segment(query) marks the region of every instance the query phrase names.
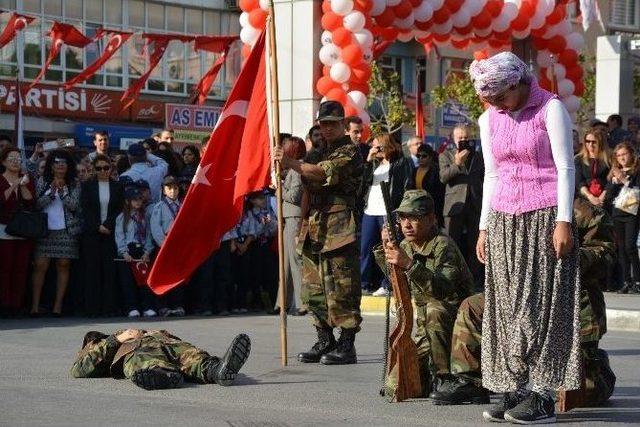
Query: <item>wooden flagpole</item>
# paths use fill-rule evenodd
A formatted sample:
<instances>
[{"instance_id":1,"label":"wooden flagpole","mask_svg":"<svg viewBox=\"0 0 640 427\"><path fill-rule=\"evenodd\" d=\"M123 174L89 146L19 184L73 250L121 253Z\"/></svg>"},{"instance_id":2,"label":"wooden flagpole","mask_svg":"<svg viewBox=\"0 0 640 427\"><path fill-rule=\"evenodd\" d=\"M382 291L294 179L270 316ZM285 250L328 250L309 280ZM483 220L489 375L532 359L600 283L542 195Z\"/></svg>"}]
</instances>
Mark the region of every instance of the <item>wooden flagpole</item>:
<instances>
[{"instance_id":1,"label":"wooden flagpole","mask_svg":"<svg viewBox=\"0 0 640 427\"><path fill-rule=\"evenodd\" d=\"M281 364L284 368L288 364L287 351L287 291L284 276L284 237L283 230L284 226L282 192L282 173L281 162L277 161L275 164L275 180L277 204L278 228L277 239L278 237L278 256L280 324L281 354ZM269 14L267 18L267 27L269 39L268 47L269 51L268 65L269 69L270 83L271 125L271 141L272 147L280 147L279 106L278 79L277 64L277 56L275 22L275 17L273 0L269 0Z\"/></svg>"}]
</instances>

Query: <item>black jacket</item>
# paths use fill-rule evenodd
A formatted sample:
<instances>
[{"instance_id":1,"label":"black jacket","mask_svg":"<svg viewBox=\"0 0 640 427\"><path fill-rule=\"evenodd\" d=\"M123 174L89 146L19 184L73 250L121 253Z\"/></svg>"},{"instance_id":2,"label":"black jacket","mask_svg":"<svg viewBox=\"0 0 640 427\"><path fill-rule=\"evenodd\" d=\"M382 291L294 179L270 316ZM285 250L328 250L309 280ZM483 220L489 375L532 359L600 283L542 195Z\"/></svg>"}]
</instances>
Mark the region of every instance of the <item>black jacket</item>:
<instances>
[{"instance_id":1,"label":"black jacket","mask_svg":"<svg viewBox=\"0 0 640 427\"><path fill-rule=\"evenodd\" d=\"M406 190L415 188L414 168L413 161L409 158L400 157L390 163L389 178L390 190L392 209L396 209L399 205L403 197ZM373 162L365 162L364 167L363 180L360 201L360 211L364 210L369 189L373 182L373 177L374 171L380 163L374 160Z\"/></svg>"},{"instance_id":2,"label":"black jacket","mask_svg":"<svg viewBox=\"0 0 640 427\"><path fill-rule=\"evenodd\" d=\"M610 170L603 162L597 160L596 173L593 177L592 171L591 160L589 165L585 165L581 157L577 156L575 159L575 164L576 176L575 181L577 194L579 194L582 187L589 189L590 184L592 179L597 179L602 187L603 191L607 184L607 177Z\"/></svg>"},{"instance_id":3,"label":"black jacket","mask_svg":"<svg viewBox=\"0 0 640 427\"><path fill-rule=\"evenodd\" d=\"M442 227L444 225L443 218L444 196L444 185L440 182L438 165L434 164L431 168L422 181L422 189L428 192L434 200L435 210L439 223ZM414 174L414 179L417 186L417 180L415 179L418 169L415 169Z\"/></svg>"},{"instance_id":4,"label":"black jacket","mask_svg":"<svg viewBox=\"0 0 640 427\"><path fill-rule=\"evenodd\" d=\"M639 215L633 215L618 209L613 206L615 199L619 194L624 184L616 184L612 182L608 182L605 188L606 193L605 198L605 207L608 208L612 215L612 219L623 222L637 221ZM635 175L626 174L630 180L628 185L632 188L636 188L640 187L640 173L636 173Z\"/></svg>"},{"instance_id":5,"label":"black jacket","mask_svg":"<svg viewBox=\"0 0 640 427\"><path fill-rule=\"evenodd\" d=\"M84 221L84 229L85 233L98 233L99 226L102 225L113 232L115 227L115 222L116 218L122 211L124 200L122 184L114 181L109 182L110 197L108 205L107 216L105 221L101 222L98 180L94 178L82 184L81 197L81 202Z\"/></svg>"}]
</instances>

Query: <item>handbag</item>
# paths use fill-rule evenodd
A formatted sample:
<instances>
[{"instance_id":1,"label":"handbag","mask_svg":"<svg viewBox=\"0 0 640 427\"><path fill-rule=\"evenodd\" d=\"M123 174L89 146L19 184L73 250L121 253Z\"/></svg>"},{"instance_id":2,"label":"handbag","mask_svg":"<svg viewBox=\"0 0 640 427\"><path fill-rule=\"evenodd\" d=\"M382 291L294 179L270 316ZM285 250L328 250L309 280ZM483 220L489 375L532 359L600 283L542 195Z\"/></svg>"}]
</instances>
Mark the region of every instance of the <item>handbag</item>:
<instances>
[{"instance_id":1,"label":"handbag","mask_svg":"<svg viewBox=\"0 0 640 427\"><path fill-rule=\"evenodd\" d=\"M593 196L598 197L601 195L604 190L602 185L599 180L595 178L597 171L597 161L593 159L591 166L591 181L590 179L588 190Z\"/></svg>"},{"instance_id":2,"label":"handbag","mask_svg":"<svg viewBox=\"0 0 640 427\"><path fill-rule=\"evenodd\" d=\"M10 235L30 239L38 239L46 237L48 234L48 218L46 212L34 211L30 210L25 207L19 191L18 192L18 209L6 226L5 232Z\"/></svg>"},{"instance_id":3,"label":"handbag","mask_svg":"<svg viewBox=\"0 0 640 427\"><path fill-rule=\"evenodd\" d=\"M618 195L614 200L613 204L615 208L622 211L632 215L637 215L640 202L640 188L630 187L626 184L625 184L620 191Z\"/></svg>"}]
</instances>

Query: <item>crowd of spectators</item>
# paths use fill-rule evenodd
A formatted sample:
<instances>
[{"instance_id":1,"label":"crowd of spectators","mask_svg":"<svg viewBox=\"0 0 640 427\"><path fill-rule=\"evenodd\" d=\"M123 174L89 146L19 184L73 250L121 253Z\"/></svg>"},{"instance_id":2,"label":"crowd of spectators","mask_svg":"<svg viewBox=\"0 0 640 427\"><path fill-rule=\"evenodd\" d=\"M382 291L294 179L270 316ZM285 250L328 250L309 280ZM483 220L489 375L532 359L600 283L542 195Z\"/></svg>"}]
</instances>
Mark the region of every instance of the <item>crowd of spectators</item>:
<instances>
[{"instance_id":1,"label":"crowd of spectators","mask_svg":"<svg viewBox=\"0 0 640 427\"><path fill-rule=\"evenodd\" d=\"M229 315L257 311L279 313L277 278L277 221L274 191L269 188L247 195L242 220L223 236L220 249L211 255L185 284L158 298L141 282L129 265L133 260L151 264L178 212L207 143L175 150L172 130L165 130L128 148L126 152L112 150L107 132L94 134L94 152L68 147L45 151L39 143L28 160L6 137L0 137L0 316L30 315L137 316ZM365 165L359 200L361 243L361 281L364 294L388 295L390 286L371 257L371 249L378 244L386 213L380 183L389 182L392 209L397 207L406 189L420 188L429 191L434 198L439 225L453 238L469 264L478 288L482 287L484 272L475 255L484 173L484 165L480 145L468 126L459 124L438 151L415 136L402 144L391 134L379 134L363 142L363 124L356 116L345 119L345 133L360 149ZM640 293L639 222L640 185L639 134L640 118L631 117L624 128L621 117L613 114L606 123L595 119L582 135L575 131L576 196L609 213L614 223L619 268L610 272L609 291ZM294 171L284 171L283 186L286 310L293 316L307 313L301 299L301 260L296 250L298 230L306 212L302 178ZM313 126L304 140L284 133L280 138L288 157L316 162L324 147L318 126ZM5 230L15 215L26 210L46 213L47 236L31 240L8 234Z\"/></svg>"}]
</instances>

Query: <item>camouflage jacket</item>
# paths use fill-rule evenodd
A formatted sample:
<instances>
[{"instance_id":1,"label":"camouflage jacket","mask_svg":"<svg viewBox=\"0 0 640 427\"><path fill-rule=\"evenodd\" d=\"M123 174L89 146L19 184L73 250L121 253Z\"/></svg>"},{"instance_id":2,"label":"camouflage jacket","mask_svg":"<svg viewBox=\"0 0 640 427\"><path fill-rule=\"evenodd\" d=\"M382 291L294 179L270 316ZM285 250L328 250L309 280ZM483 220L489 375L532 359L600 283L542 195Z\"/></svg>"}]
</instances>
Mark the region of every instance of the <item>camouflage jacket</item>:
<instances>
[{"instance_id":1,"label":"camouflage jacket","mask_svg":"<svg viewBox=\"0 0 640 427\"><path fill-rule=\"evenodd\" d=\"M351 142L350 137L346 136L322 152L320 161L316 164L323 169L326 176L324 182L319 182L303 179L305 187L309 194L310 208L308 218L304 219L301 229L299 242L303 244L308 240L314 252L323 253L337 249L356 241L357 237L357 216L355 212L357 195L361 184L363 172L363 162L359 149Z\"/></svg>"},{"instance_id":2,"label":"camouflage jacket","mask_svg":"<svg viewBox=\"0 0 640 427\"><path fill-rule=\"evenodd\" d=\"M88 343L84 348L80 350L71 369L71 375L76 378L88 378L112 376L116 378L123 378L122 366L125 356L139 348L143 343L145 347L152 346L159 346L181 342L180 339L163 330L155 331L143 331L144 335L140 338L135 340L128 340L123 343L119 343L115 337L124 330L118 330L104 339L96 342Z\"/></svg>"},{"instance_id":3,"label":"camouflage jacket","mask_svg":"<svg viewBox=\"0 0 640 427\"><path fill-rule=\"evenodd\" d=\"M602 289L606 288L607 268L615 262L615 245L613 239L613 225L611 219L605 211L592 205L582 198L577 198L574 202L574 220L578 231L580 243L580 262L581 282L584 288L591 288Z\"/></svg>"},{"instance_id":4,"label":"camouflage jacket","mask_svg":"<svg viewBox=\"0 0 640 427\"><path fill-rule=\"evenodd\" d=\"M455 243L450 237L438 232L435 237L418 248L404 239L399 245L414 261L411 268L405 272L412 291L412 296L417 306L425 305L431 300L443 301L456 306L473 293L473 277L461 253ZM374 250L374 254L377 262L386 275L388 272L382 246L378 245Z\"/></svg>"}]
</instances>

